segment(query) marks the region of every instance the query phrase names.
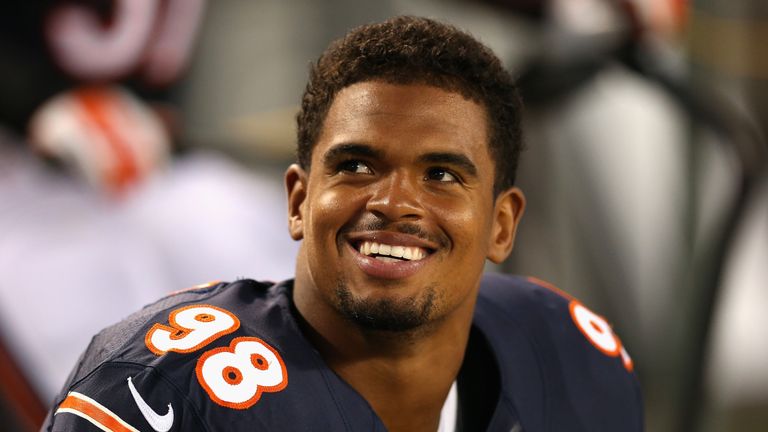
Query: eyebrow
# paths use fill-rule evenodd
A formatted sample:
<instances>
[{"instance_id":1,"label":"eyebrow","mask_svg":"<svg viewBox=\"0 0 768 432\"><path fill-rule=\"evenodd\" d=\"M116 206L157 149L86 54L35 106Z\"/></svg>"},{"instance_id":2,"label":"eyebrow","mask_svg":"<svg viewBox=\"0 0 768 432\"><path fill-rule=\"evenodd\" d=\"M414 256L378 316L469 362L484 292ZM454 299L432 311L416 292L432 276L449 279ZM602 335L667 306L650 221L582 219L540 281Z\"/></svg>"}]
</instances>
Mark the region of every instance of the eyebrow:
<instances>
[{"instance_id":1,"label":"eyebrow","mask_svg":"<svg viewBox=\"0 0 768 432\"><path fill-rule=\"evenodd\" d=\"M373 148L369 145L352 143L342 143L344 144L339 144L332 147L323 155L323 163L326 165L332 164L341 157L348 156L358 156L375 159L383 157L383 152Z\"/></svg>"},{"instance_id":2,"label":"eyebrow","mask_svg":"<svg viewBox=\"0 0 768 432\"><path fill-rule=\"evenodd\" d=\"M420 156L419 160L424 163L446 164L455 166L461 169L473 177L477 177L477 167L468 157L460 153L440 152L432 152Z\"/></svg>"}]
</instances>

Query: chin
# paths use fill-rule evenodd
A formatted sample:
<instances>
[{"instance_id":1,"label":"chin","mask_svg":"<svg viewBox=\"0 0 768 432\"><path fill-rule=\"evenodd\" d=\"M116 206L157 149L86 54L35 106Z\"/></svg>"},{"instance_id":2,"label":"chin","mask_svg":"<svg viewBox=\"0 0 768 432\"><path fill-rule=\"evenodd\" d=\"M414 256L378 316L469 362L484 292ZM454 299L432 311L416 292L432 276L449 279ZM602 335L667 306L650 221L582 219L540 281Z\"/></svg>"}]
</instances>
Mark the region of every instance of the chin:
<instances>
[{"instance_id":1,"label":"chin","mask_svg":"<svg viewBox=\"0 0 768 432\"><path fill-rule=\"evenodd\" d=\"M408 332L419 328L431 322L436 310L437 293L435 289L431 287L414 296L383 296L375 295L362 298L356 295L344 284L340 283L335 292L337 310L346 318L364 329L369 330L393 332Z\"/></svg>"}]
</instances>

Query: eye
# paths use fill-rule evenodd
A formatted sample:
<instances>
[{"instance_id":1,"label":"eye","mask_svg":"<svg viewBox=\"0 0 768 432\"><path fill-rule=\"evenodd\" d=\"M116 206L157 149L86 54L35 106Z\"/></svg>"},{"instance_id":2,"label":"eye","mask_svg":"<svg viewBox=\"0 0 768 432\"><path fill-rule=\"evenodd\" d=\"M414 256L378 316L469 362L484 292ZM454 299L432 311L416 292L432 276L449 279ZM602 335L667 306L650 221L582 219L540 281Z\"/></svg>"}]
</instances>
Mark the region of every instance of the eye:
<instances>
[{"instance_id":1,"label":"eye","mask_svg":"<svg viewBox=\"0 0 768 432\"><path fill-rule=\"evenodd\" d=\"M443 168L430 168L427 172L425 176L425 180L450 183L455 183L459 182L459 177L448 170Z\"/></svg>"},{"instance_id":2,"label":"eye","mask_svg":"<svg viewBox=\"0 0 768 432\"><path fill-rule=\"evenodd\" d=\"M373 172L369 166L365 162L358 160L348 160L340 163L337 167L337 172L341 172L353 174L373 174Z\"/></svg>"}]
</instances>

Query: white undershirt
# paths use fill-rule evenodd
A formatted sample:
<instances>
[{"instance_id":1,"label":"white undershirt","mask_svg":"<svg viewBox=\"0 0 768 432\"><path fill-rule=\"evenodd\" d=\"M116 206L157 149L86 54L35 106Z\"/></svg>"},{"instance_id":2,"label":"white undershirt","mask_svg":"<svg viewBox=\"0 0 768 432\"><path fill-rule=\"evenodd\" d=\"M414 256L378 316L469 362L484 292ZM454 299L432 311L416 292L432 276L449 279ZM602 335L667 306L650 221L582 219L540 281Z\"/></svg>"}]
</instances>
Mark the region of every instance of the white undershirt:
<instances>
[{"instance_id":1,"label":"white undershirt","mask_svg":"<svg viewBox=\"0 0 768 432\"><path fill-rule=\"evenodd\" d=\"M458 403L457 382L454 381L450 389L447 397L441 410L440 423L439 421L438 432L456 432L456 426L458 410Z\"/></svg>"}]
</instances>

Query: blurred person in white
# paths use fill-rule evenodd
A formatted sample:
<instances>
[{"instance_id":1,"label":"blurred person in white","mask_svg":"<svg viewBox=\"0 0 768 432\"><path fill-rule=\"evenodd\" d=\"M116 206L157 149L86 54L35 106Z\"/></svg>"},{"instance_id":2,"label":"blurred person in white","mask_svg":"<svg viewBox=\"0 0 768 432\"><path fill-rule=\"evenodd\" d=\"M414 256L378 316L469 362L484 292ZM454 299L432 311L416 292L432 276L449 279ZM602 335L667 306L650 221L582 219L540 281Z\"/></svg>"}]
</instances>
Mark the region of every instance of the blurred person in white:
<instances>
[{"instance_id":1,"label":"blurred person in white","mask_svg":"<svg viewBox=\"0 0 768 432\"><path fill-rule=\"evenodd\" d=\"M0 339L43 404L47 404L58 390L89 336L163 294L212 279L234 279L253 272L279 281L292 273L296 247L285 234L284 199L280 182L247 170L224 157L208 152L175 156L172 148L175 122L160 114L173 108L156 109L118 84L127 83L150 94L163 94L183 71L205 6L203 0L41 1L4 2L0 12L0 43L3 65L0 77Z\"/></svg>"}]
</instances>

